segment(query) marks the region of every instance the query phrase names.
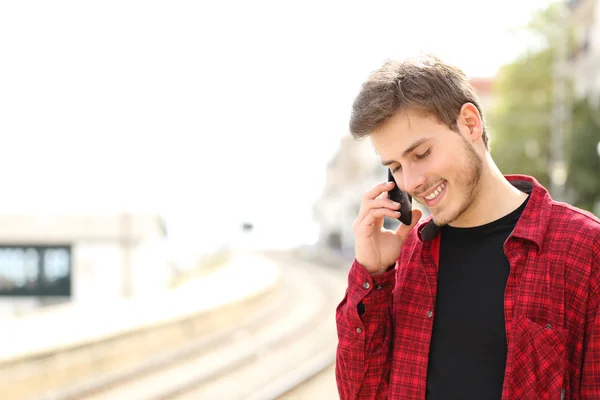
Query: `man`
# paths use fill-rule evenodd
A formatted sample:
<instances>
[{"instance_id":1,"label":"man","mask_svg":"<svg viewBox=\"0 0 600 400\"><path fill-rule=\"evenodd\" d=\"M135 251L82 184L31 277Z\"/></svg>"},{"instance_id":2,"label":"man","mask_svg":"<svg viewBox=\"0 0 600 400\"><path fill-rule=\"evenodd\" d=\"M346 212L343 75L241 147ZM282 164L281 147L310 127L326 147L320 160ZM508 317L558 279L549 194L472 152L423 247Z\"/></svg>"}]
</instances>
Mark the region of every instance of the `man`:
<instances>
[{"instance_id":1,"label":"man","mask_svg":"<svg viewBox=\"0 0 600 400\"><path fill-rule=\"evenodd\" d=\"M340 399L426 399L430 400L483 399L600 399L600 221L589 212L552 200L548 192L532 177L520 175L504 176L494 163L477 96L463 73L433 57L421 57L398 62L388 61L364 83L353 105L350 129L355 138L369 137L384 166L390 168L400 189L428 208L432 214L421 222L422 212L414 208L411 226L402 225L395 231L382 229L383 217L399 218L399 206L386 197L394 183L380 183L365 194L352 230L355 236L355 259L349 271L347 292L335 312L339 339L337 351L336 376Z\"/></svg>"}]
</instances>

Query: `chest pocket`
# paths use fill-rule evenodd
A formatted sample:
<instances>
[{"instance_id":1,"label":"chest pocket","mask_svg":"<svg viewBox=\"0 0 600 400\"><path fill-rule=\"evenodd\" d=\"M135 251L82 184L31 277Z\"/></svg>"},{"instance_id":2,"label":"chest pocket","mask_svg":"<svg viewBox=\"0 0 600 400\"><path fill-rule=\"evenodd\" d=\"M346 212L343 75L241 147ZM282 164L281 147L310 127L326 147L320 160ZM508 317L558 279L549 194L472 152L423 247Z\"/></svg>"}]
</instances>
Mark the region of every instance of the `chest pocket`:
<instances>
[{"instance_id":1,"label":"chest pocket","mask_svg":"<svg viewBox=\"0 0 600 400\"><path fill-rule=\"evenodd\" d=\"M511 398L524 400L529 399L559 399L564 388L564 381L566 361L566 346L568 334L567 330L547 324L543 326L523 315L516 317L511 346L513 353L511 364L511 373L508 378L512 394Z\"/></svg>"},{"instance_id":2,"label":"chest pocket","mask_svg":"<svg viewBox=\"0 0 600 400\"><path fill-rule=\"evenodd\" d=\"M509 362L510 373L506 378L507 390L503 392L509 395L506 399L534 400L545 399L563 399L568 392L568 356L567 347L569 332L564 327L564 264L557 262L540 263L536 261L524 269L517 291L511 331L509 338Z\"/></svg>"}]
</instances>

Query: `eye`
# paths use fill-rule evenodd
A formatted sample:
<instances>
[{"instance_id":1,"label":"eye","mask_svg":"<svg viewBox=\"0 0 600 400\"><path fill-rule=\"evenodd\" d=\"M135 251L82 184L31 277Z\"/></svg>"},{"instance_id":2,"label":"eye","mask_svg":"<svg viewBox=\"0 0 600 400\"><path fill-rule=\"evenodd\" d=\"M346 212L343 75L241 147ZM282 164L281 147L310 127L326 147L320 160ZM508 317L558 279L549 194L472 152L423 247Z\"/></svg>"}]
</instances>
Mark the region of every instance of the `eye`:
<instances>
[{"instance_id":1,"label":"eye","mask_svg":"<svg viewBox=\"0 0 600 400\"><path fill-rule=\"evenodd\" d=\"M399 166L393 168L392 170L392 174L394 174L402 169L401 165L397 165Z\"/></svg>"},{"instance_id":2,"label":"eye","mask_svg":"<svg viewBox=\"0 0 600 400\"><path fill-rule=\"evenodd\" d=\"M421 154L417 154L416 157L418 159L422 159L428 156L431 152L431 148L428 149L428 150Z\"/></svg>"}]
</instances>

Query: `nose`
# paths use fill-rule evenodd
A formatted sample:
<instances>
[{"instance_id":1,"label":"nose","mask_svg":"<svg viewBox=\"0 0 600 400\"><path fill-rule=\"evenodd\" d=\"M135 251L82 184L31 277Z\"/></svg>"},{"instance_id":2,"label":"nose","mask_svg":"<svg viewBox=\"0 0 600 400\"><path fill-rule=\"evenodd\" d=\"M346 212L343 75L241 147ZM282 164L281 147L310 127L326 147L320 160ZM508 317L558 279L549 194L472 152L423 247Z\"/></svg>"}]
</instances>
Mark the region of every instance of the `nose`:
<instances>
[{"instance_id":1,"label":"nose","mask_svg":"<svg viewBox=\"0 0 600 400\"><path fill-rule=\"evenodd\" d=\"M404 187L400 189L409 193L414 193L423 188L426 182L426 178L424 174L417 170L404 168L403 173L403 179Z\"/></svg>"}]
</instances>

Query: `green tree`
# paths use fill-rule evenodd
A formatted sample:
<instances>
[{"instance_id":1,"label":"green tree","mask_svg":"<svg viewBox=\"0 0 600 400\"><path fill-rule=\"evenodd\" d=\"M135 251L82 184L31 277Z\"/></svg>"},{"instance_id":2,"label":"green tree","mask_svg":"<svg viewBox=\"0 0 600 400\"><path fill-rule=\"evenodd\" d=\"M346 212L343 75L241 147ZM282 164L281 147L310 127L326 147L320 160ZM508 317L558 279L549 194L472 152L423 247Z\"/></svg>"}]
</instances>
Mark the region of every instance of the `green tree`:
<instances>
[{"instance_id":1,"label":"green tree","mask_svg":"<svg viewBox=\"0 0 600 400\"><path fill-rule=\"evenodd\" d=\"M586 98L575 102L573 109L573 118L570 138L565 149L565 155L568 167L567 187L573 191L574 205L590 211L594 211L595 206L600 200L600 154L598 154L598 147L600 143L600 108L592 106Z\"/></svg>"},{"instance_id":2,"label":"green tree","mask_svg":"<svg viewBox=\"0 0 600 400\"><path fill-rule=\"evenodd\" d=\"M552 5L534 16L528 26L528 31L538 39L538 46L519 56L515 61L500 68L496 80L494 91L496 98L496 104L486 117L490 129L491 151L498 166L506 174L519 173L533 176L546 187L551 186L548 165L550 154L550 142L552 118L552 82L556 35L558 24L558 9L556 5ZM579 207L592 211L600 199L600 158L597 152L597 147L600 140L600 108L593 109L586 99L575 101L571 99L572 107L570 131L566 136L563 149L567 170L566 189L571 201ZM568 82L569 91L572 99L572 82Z\"/></svg>"},{"instance_id":3,"label":"green tree","mask_svg":"<svg viewBox=\"0 0 600 400\"><path fill-rule=\"evenodd\" d=\"M515 61L502 67L498 74L494 90L496 98L496 105L489 116L491 152L501 171L506 174L520 173L533 176L543 185L549 185L547 166L550 149L549 145L551 112L551 90L552 80L550 68L553 53L548 49L526 54Z\"/></svg>"},{"instance_id":4,"label":"green tree","mask_svg":"<svg viewBox=\"0 0 600 400\"><path fill-rule=\"evenodd\" d=\"M548 164L550 152L550 142L552 106L552 69L555 46L553 46L558 18L558 9L555 4L535 14L526 29L539 44L518 57L514 62L504 65L498 72L494 89L496 105L487 118L490 128L491 152L500 169L506 174L520 173L534 176L542 185L549 186Z\"/></svg>"}]
</instances>

